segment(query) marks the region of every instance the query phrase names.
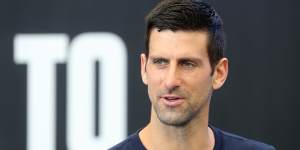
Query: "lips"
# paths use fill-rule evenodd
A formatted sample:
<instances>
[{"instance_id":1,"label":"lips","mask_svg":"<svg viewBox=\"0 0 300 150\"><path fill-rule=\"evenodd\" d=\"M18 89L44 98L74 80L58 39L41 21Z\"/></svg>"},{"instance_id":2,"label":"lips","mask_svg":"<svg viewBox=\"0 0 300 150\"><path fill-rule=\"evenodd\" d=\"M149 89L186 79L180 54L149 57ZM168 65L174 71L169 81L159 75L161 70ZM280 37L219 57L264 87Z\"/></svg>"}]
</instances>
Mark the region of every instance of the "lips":
<instances>
[{"instance_id":1,"label":"lips","mask_svg":"<svg viewBox=\"0 0 300 150\"><path fill-rule=\"evenodd\" d=\"M160 98L165 105L169 107L176 107L183 103L184 99L183 97L175 95L164 95L160 97Z\"/></svg>"}]
</instances>

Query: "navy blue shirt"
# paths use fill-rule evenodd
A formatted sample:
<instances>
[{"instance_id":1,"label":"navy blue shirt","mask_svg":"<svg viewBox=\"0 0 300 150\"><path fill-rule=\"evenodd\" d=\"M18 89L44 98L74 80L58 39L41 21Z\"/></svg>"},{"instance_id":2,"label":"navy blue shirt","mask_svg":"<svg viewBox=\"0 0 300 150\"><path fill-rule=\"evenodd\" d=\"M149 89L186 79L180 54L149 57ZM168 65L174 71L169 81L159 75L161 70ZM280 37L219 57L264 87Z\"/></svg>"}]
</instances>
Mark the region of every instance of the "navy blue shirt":
<instances>
[{"instance_id":1,"label":"navy blue shirt","mask_svg":"<svg viewBox=\"0 0 300 150\"><path fill-rule=\"evenodd\" d=\"M214 127L210 126L214 133L215 141L215 145L213 150L276 150L273 146L253 140L249 139L239 136L226 132ZM110 150L146 150L146 149L143 145L139 137L138 132L136 132L120 143L109 149Z\"/></svg>"}]
</instances>

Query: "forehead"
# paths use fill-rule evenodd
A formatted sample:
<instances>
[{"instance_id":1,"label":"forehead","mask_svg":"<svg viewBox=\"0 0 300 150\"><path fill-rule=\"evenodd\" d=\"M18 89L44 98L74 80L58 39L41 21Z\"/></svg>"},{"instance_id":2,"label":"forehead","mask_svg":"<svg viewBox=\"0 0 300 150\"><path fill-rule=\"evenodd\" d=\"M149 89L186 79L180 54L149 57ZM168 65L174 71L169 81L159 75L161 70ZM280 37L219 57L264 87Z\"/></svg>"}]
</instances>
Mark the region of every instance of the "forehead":
<instances>
[{"instance_id":1,"label":"forehead","mask_svg":"<svg viewBox=\"0 0 300 150\"><path fill-rule=\"evenodd\" d=\"M157 30L159 29L155 28L151 30L151 32L149 40L149 55L163 55L169 57L183 57L181 56L187 57L191 56L192 57L199 56L203 57L207 57L208 33L205 31L184 31L180 30L176 31L166 30L159 31Z\"/></svg>"}]
</instances>

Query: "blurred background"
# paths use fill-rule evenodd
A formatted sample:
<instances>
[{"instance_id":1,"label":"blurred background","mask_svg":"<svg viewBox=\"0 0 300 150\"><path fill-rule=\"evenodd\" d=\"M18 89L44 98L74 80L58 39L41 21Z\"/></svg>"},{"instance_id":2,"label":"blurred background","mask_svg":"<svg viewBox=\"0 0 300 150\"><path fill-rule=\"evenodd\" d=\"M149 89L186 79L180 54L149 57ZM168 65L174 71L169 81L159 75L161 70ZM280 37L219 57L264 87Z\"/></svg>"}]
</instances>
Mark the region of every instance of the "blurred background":
<instances>
[{"instance_id":1,"label":"blurred background","mask_svg":"<svg viewBox=\"0 0 300 150\"><path fill-rule=\"evenodd\" d=\"M230 61L230 68L229 77L222 89L214 93L211 105L210 123L215 126L227 131L274 145L279 150L291 150L300 149L298 142L300 135L299 129L300 123L300 104L299 87L300 81L299 60L300 52L299 48L300 22L300 2L295 0L253 0L249 1L231 0L211 0L210 2L223 18L227 40L226 54ZM111 1L105 0L1 0L0 5L0 66L1 70L0 77L0 150L36 150L28 148L28 118L28 94L29 90L28 71L28 64L16 62L15 57L14 41L17 34L64 34L71 41L77 36L83 33L101 33L106 32L113 33L122 39L126 48L125 55L127 63L127 74L118 74L126 77L126 87L124 91L128 94L122 100L126 102L126 121L119 125L126 127L126 135L132 134L147 124L149 119L150 105L145 87L140 79L139 56L144 47L144 17L159 0L152 0L148 1L134 0ZM50 120L56 125L53 135L55 143L50 150L72 150L71 146L68 146L68 126L67 108L69 107L67 102L68 78L67 72L69 63L68 58L71 49L66 48L66 57L65 61L55 64L55 80L51 81L55 86L55 107L52 111L55 115L54 120ZM95 137L101 136L101 125L95 129ZM95 105L101 104L101 101L115 102L109 99L100 99ZM96 126L105 120L99 118L96 122ZM110 108L111 114L115 112L114 108ZM108 58L111 51L106 49ZM111 135L117 134L112 128ZM30 141L34 143L40 141ZM39 85L44 86L41 82ZM95 109L100 112L99 108Z\"/></svg>"}]
</instances>

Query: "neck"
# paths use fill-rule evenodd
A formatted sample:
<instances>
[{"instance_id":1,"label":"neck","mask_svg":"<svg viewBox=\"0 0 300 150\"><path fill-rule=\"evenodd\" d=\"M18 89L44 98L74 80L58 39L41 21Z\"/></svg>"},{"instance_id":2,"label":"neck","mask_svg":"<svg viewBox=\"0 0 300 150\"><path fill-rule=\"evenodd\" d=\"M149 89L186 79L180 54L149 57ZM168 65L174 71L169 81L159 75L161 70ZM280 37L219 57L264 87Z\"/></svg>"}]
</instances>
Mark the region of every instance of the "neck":
<instances>
[{"instance_id":1,"label":"neck","mask_svg":"<svg viewBox=\"0 0 300 150\"><path fill-rule=\"evenodd\" d=\"M197 115L195 118L185 125L183 126L175 126L167 125L161 122L157 117L154 110L152 108L151 118L150 122L140 133L140 137L145 147L150 150L161 149L184 150L195 150L200 148L203 150L212 150L214 145L214 136L212 130L208 126L208 108Z\"/></svg>"}]
</instances>

